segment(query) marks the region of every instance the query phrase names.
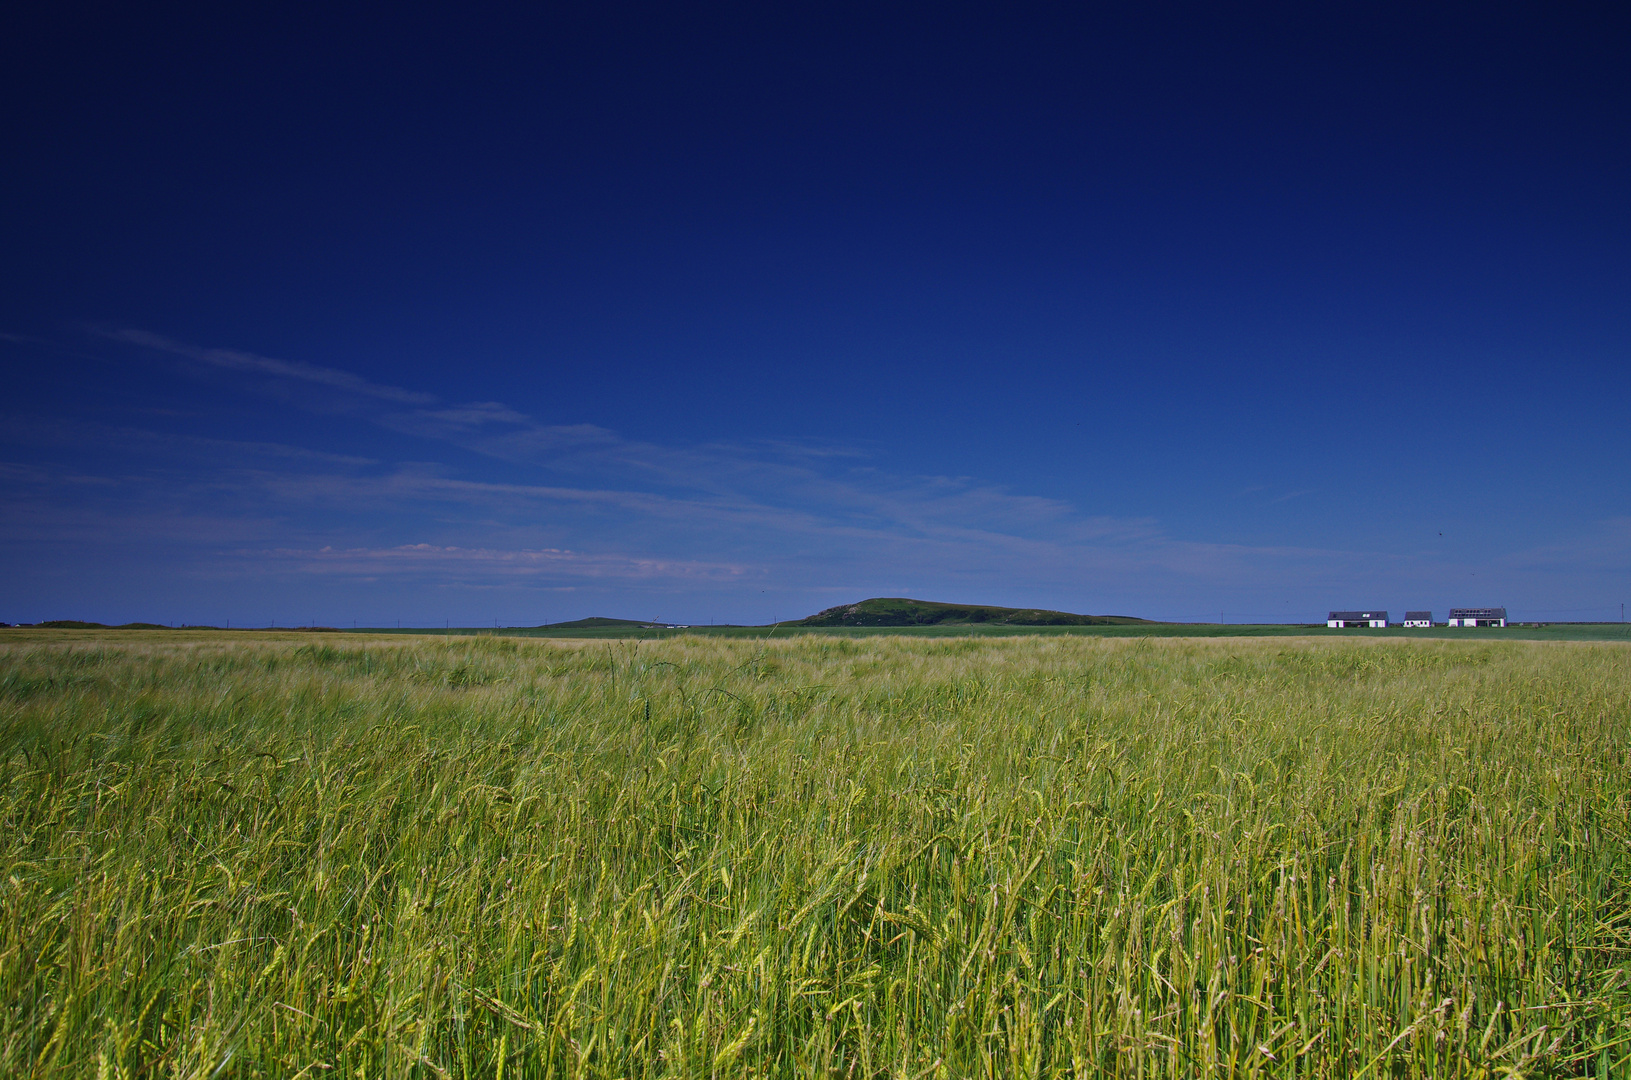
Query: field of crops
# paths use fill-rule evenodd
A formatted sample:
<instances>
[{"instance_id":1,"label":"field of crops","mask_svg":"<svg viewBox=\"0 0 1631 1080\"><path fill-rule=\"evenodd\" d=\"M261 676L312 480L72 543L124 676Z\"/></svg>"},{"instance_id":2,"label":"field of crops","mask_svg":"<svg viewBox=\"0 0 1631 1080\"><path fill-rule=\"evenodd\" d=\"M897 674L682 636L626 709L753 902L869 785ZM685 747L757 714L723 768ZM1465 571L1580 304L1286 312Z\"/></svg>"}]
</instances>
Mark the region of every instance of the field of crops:
<instances>
[{"instance_id":1,"label":"field of crops","mask_svg":"<svg viewBox=\"0 0 1631 1080\"><path fill-rule=\"evenodd\" d=\"M431 1077L1631 1076L1631 648L1613 644L1098 638L689 638L631 643L302 635L7 631L0 644L0 1076Z\"/></svg>"}]
</instances>

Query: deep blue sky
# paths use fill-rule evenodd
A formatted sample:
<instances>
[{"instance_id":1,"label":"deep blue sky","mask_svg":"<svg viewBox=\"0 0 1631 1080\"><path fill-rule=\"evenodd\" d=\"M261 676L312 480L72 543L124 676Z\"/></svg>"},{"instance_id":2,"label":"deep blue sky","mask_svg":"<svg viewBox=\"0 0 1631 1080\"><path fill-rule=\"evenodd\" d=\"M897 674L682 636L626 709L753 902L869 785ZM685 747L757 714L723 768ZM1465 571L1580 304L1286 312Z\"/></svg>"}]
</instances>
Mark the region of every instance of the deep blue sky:
<instances>
[{"instance_id":1,"label":"deep blue sky","mask_svg":"<svg viewBox=\"0 0 1631 1080\"><path fill-rule=\"evenodd\" d=\"M0 366L0 620L527 624L597 614L688 621L768 621L878 594L1193 619L1313 619L1332 607L1506 604L1515 618L1617 618L1631 582L1631 23L1620 11L1534 4L1386 11L1363 5L928 6L180 7L33 6L0 26Z\"/></svg>"}]
</instances>

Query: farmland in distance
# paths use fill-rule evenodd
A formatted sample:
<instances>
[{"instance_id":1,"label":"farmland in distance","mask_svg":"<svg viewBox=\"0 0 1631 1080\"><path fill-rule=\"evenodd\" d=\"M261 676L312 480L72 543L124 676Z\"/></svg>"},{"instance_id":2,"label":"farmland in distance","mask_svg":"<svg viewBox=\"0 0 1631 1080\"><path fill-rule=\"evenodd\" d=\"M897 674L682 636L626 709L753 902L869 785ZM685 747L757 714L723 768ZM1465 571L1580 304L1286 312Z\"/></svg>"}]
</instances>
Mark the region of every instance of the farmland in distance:
<instances>
[{"instance_id":1,"label":"farmland in distance","mask_svg":"<svg viewBox=\"0 0 1631 1080\"><path fill-rule=\"evenodd\" d=\"M1489 639L795 636L625 641L137 631L6 631L0 639L0 1074L11 1076L317 1077L1622 1076L1631 1070L1631 652L1625 645Z\"/></svg>"}]
</instances>

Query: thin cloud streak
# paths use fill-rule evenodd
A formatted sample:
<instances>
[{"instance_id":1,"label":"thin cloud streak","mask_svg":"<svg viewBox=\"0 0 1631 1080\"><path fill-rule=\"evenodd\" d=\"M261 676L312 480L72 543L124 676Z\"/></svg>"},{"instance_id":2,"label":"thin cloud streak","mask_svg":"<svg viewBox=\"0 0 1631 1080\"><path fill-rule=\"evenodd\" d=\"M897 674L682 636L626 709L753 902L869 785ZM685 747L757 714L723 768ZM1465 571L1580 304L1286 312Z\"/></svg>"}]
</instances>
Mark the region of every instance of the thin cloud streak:
<instances>
[{"instance_id":1,"label":"thin cloud streak","mask_svg":"<svg viewBox=\"0 0 1631 1080\"><path fill-rule=\"evenodd\" d=\"M142 330L128 328L102 333L107 338L177 355L222 368L308 382L393 403L427 405L436 403L438 399L433 395L375 383L349 372L298 361L287 361L235 350L197 347Z\"/></svg>"},{"instance_id":2,"label":"thin cloud streak","mask_svg":"<svg viewBox=\"0 0 1631 1080\"><path fill-rule=\"evenodd\" d=\"M662 583L705 581L732 581L755 575L754 568L735 564L648 558L609 553L592 554L562 549L498 550L487 548L466 548L418 543L385 548L249 549L233 553L269 570L368 577L411 575L441 580L498 579L521 583L565 579L614 579L621 582Z\"/></svg>"}]
</instances>

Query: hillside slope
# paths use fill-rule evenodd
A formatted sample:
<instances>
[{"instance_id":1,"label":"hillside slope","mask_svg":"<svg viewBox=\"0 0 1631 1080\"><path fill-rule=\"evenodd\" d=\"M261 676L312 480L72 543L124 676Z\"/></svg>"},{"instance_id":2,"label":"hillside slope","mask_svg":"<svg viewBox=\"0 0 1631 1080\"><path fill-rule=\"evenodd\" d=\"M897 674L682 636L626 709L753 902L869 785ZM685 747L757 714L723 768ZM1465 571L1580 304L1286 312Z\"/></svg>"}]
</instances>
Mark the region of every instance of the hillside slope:
<instances>
[{"instance_id":1,"label":"hillside slope","mask_svg":"<svg viewBox=\"0 0 1631 1080\"><path fill-rule=\"evenodd\" d=\"M1142 624L1150 621L1124 616L1092 616L1042 609L1019 609L978 605L958 605L905 598L872 598L855 604L833 607L788 625L818 627L856 626L865 627L948 625L1081 626Z\"/></svg>"}]
</instances>

